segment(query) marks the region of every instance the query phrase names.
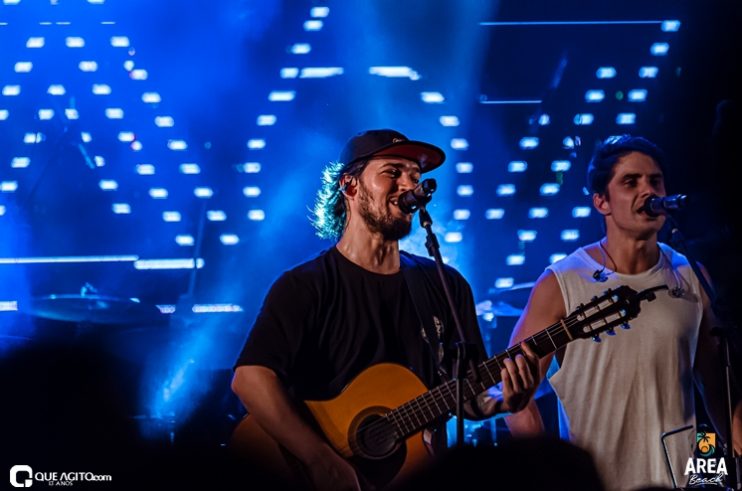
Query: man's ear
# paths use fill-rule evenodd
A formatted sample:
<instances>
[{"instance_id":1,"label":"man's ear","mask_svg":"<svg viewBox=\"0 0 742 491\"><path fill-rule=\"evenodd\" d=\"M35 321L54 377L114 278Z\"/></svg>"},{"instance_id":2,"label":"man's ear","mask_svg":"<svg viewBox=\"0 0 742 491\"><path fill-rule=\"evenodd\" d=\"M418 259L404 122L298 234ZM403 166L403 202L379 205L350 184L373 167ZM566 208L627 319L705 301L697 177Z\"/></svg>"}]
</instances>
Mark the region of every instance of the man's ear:
<instances>
[{"instance_id":1,"label":"man's ear","mask_svg":"<svg viewBox=\"0 0 742 491\"><path fill-rule=\"evenodd\" d=\"M604 216L611 215L611 209L610 204L607 198L607 193L600 194L595 192L592 197L593 205L598 212Z\"/></svg>"},{"instance_id":2,"label":"man's ear","mask_svg":"<svg viewBox=\"0 0 742 491\"><path fill-rule=\"evenodd\" d=\"M358 182L357 177L346 174L341 177L340 182L340 186L342 193L348 197L353 197L357 192L357 186Z\"/></svg>"}]
</instances>

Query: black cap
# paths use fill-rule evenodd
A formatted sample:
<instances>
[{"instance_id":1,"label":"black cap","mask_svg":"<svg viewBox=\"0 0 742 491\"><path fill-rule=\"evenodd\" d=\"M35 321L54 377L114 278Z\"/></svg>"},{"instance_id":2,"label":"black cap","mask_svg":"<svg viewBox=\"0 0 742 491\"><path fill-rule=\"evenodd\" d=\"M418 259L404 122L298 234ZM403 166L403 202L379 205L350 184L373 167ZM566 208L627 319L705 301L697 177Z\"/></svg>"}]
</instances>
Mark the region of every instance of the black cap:
<instances>
[{"instance_id":1,"label":"black cap","mask_svg":"<svg viewBox=\"0 0 742 491\"><path fill-rule=\"evenodd\" d=\"M365 131L354 136L345 145L340 155L339 161L344 163L346 167L359 160L377 156L388 156L403 157L418 163L422 174L440 166L445 161L445 153L439 148L431 144L417 141L412 141L402 134L394 130L388 129L378 129Z\"/></svg>"}]
</instances>

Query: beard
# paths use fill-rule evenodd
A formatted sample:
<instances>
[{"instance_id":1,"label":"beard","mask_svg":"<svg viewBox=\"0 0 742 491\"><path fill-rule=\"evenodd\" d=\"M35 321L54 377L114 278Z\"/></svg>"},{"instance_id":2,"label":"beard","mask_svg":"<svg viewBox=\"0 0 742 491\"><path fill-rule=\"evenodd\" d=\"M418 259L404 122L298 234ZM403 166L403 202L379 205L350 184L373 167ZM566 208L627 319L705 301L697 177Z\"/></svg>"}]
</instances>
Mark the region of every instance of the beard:
<instances>
[{"instance_id":1,"label":"beard","mask_svg":"<svg viewBox=\"0 0 742 491\"><path fill-rule=\"evenodd\" d=\"M392 241L397 241L407 236L411 230L411 220L407 220L400 218L395 218L391 213L388 207L383 210L373 206L370 198L370 194L362 181L359 180L359 214L372 232L380 233L385 240Z\"/></svg>"}]
</instances>

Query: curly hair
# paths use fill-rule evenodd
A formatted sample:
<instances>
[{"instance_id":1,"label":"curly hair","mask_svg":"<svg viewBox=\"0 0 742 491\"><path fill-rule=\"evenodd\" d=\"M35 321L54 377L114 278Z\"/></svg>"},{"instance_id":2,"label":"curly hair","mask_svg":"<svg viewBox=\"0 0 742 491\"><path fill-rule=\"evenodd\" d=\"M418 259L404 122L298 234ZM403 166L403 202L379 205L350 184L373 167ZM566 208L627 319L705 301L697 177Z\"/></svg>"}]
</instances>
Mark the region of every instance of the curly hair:
<instances>
[{"instance_id":1,"label":"curly hair","mask_svg":"<svg viewBox=\"0 0 742 491\"><path fill-rule=\"evenodd\" d=\"M642 137L624 134L622 135L609 137L598 145L588 166L587 173L587 188L590 193L605 194L607 186L614 173L614 166L619 158L632 152L640 152L652 158L657 164L665 175L664 154L660 148L650 141Z\"/></svg>"},{"instance_id":2,"label":"curly hair","mask_svg":"<svg viewBox=\"0 0 742 491\"><path fill-rule=\"evenodd\" d=\"M314 206L310 220L320 238L332 240L338 239L342 234L346 224L347 212L344 189L340 184L341 178L346 174L357 178L362 173L368 161L363 159L352 162L347 165L341 162L330 162L323 170L321 180L322 184L317 193Z\"/></svg>"}]
</instances>

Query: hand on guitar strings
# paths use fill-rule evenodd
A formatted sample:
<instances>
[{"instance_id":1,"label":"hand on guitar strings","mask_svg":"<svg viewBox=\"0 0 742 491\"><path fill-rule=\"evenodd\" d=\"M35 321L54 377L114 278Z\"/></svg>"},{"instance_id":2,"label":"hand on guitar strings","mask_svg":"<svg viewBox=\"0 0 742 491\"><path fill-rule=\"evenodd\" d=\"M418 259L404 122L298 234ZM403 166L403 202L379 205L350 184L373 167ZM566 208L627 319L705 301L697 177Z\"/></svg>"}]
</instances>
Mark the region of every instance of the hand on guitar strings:
<instances>
[{"instance_id":1,"label":"hand on guitar strings","mask_svg":"<svg viewBox=\"0 0 742 491\"><path fill-rule=\"evenodd\" d=\"M483 394L483 399L480 403L484 412L490 415L505 412L513 413L524 409L534 394L538 386L539 374L538 356L525 342L520 345L524 354L517 354L514 359L504 359L504 367L501 371L502 382L498 385L502 388L493 387Z\"/></svg>"}]
</instances>

